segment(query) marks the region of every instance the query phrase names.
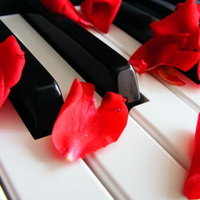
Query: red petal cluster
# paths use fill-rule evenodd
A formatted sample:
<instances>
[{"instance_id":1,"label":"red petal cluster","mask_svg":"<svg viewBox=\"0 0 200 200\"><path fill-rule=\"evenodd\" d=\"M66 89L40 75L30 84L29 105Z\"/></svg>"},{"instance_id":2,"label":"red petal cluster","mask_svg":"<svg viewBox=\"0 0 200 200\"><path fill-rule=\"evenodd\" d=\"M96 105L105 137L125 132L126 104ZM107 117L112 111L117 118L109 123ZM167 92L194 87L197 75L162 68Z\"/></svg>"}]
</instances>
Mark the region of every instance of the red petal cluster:
<instances>
[{"instance_id":1,"label":"red petal cluster","mask_svg":"<svg viewBox=\"0 0 200 200\"><path fill-rule=\"evenodd\" d=\"M82 10L86 15L92 22L95 27L101 31L105 33L107 33L109 30L110 25L111 25L118 11L121 4L121 0L86 0L82 2L81 7Z\"/></svg>"},{"instance_id":2,"label":"red petal cluster","mask_svg":"<svg viewBox=\"0 0 200 200\"><path fill-rule=\"evenodd\" d=\"M86 16L77 11L73 5L69 0L40 0L43 5L49 10L49 12L60 14L61 14L69 18L79 24L85 26L90 26L91 24L90 20L86 18Z\"/></svg>"},{"instance_id":3,"label":"red petal cluster","mask_svg":"<svg viewBox=\"0 0 200 200\"><path fill-rule=\"evenodd\" d=\"M200 4L195 5L197 6L198 15L199 21L200 19ZM178 9L183 5L183 4L184 3L179 3L175 5L177 10Z\"/></svg>"},{"instance_id":4,"label":"red petal cluster","mask_svg":"<svg viewBox=\"0 0 200 200\"><path fill-rule=\"evenodd\" d=\"M128 110L125 104L124 105L125 99L121 95L111 92L107 92L103 98L101 104L99 108L95 108L94 90L94 86L89 83L79 82L76 78L71 87L70 91L62 108L60 112L53 128L52 135L53 142L58 151L69 161L73 161L79 158L83 158L86 154L91 153L101 148L106 146L111 143L117 141L122 132L126 125L128 116Z\"/></svg>"},{"instance_id":5,"label":"red petal cluster","mask_svg":"<svg viewBox=\"0 0 200 200\"><path fill-rule=\"evenodd\" d=\"M116 15L121 4L121 0L86 0L81 3L81 9L82 13L78 12L73 5L69 0L40 0L47 9L51 12L61 14L71 19L82 26L86 27L90 26L94 26L101 31L105 33L107 33L111 24L113 21Z\"/></svg>"},{"instance_id":6,"label":"red petal cluster","mask_svg":"<svg viewBox=\"0 0 200 200\"><path fill-rule=\"evenodd\" d=\"M21 49L14 36L9 36L4 42L0 43L0 108L6 99L10 91L10 88L14 86L20 79L21 75L25 62L24 53Z\"/></svg>"},{"instance_id":7,"label":"red petal cluster","mask_svg":"<svg viewBox=\"0 0 200 200\"><path fill-rule=\"evenodd\" d=\"M173 13L160 21L151 23L150 26L152 32L153 38L139 48L130 58L130 62L136 70L140 74L153 69L163 78L168 82L175 85L184 85L184 83L177 77L175 72L172 68L177 68L183 71L187 71L193 67L199 60L200 53L199 52L199 16L197 6L195 0L187 0L184 4L177 6L180 8ZM200 71L200 66L197 71ZM197 74L200 76L200 73Z\"/></svg>"},{"instance_id":8,"label":"red petal cluster","mask_svg":"<svg viewBox=\"0 0 200 200\"><path fill-rule=\"evenodd\" d=\"M196 130L195 135L195 145L193 155L189 172L184 186L184 192L185 196L189 199L199 199L200 197L200 113L199 113Z\"/></svg>"}]
</instances>

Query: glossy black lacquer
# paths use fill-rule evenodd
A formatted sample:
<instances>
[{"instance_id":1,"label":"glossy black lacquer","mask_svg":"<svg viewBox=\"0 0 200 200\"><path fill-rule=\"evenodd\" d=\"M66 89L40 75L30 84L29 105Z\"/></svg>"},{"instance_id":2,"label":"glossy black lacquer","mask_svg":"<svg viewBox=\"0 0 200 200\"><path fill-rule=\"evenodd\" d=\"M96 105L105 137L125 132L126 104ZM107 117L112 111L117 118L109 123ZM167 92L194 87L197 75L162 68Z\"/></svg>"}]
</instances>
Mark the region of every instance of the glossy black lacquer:
<instances>
[{"instance_id":1,"label":"glossy black lacquer","mask_svg":"<svg viewBox=\"0 0 200 200\"><path fill-rule=\"evenodd\" d=\"M175 11L175 7L176 3L182 3L186 1L182 0L129 0L123 0L119 11L114 21L115 24L134 38L143 44L152 38L151 29L150 31L149 23L161 20L170 14L171 14ZM193 81L198 84L200 84L200 80L198 78L197 67L197 63L193 68L186 72L180 71ZM199 3L199 1L196 2Z\"/></svg>"},{"instance_id":2,"label":"glossy black lacquer","mask_svg":"<svg viewBox=\"0 0 200 200\"><path fill-rule=\"evenodd\" d=\"M28 129L32 135L34 139L37 139L51 134L52 128L59 111L63 103L62 95L58 85L53 78L39 62L28 50L18 39L21 49L25 52L25 66L20 80L11 90L9 97L10 100ZM0 42L2 42L9 36L13 33L6 27L2 21L0 21Z\"/></svg>"},{"instance_id":3,"label":"glossy black lacquer","mask_svg":"<svg viewBox=\"0 0 200 200\"><path fill-rule=\"evenodd\" d=\"M129 62L116 52L107 45L94 36L86 30L68 18L63 16L50 13L44 8L40 1L34 0L28 0L27 2L34 11L27 13L23 13L22 15L43 37L86 81L94 84L97 92L102 96L108 91L119 93L123 96L127 98L127 105L134 105L138 103L140 99L140 95L134 70L132 68ZM126 88L120 87L126 82ZM124 73L128 73L125 78Z\"/></svg>"}]
</instances>

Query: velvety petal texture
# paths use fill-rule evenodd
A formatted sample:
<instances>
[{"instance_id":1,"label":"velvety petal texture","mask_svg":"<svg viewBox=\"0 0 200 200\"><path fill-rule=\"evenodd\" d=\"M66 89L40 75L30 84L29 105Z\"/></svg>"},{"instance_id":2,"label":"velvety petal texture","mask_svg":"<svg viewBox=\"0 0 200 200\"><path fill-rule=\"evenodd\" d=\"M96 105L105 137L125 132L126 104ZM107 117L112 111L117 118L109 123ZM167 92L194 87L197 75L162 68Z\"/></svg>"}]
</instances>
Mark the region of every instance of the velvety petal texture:
<instances>
[{"instance_id":1,"label":"velvety petal texture","mask_svg":"<svg viewBox=\"0 0 200 200\"><path fill-rule=\"evenodd\" d=\"M82 10L92 22L96 28L105 33L109 32L109 28L113 21L118 11L121 4L121 0L86 0L82 2L81 7Z\"/></svg>"},{"instance_id":2,"label":"velvety petal texture","mask_svg":"<svg viewBox=\"0 0 200 200\"><path fill-rule=\"evenodd\" d=\"M64 104L58 116L52 131L52 139L55 146L58 151L69 161L73 161L79 158L83 158L86 154L91 153L97 150L106 146L111 143L116 141L119 137L124 129L127 123L128 114L128 110L124 102L127 101L120 95L115 93L109 92L106 93L102 100L100 107L96 108L95 106L94 91L94 87L91 83L79 82L76 78L72 85L68 95Z\"/></svg>"},{"instance_id":3,"label":"velvety petal texture","mask_svg":"<svg viewBox=\"0 0 200 200\"><path fill-rule=\"evenodd\" d=\"M171 34L160 36L155 37L147 42L136 51L131 57L129 61L134 67L137 73L141 74L145 72L159 67L157 70L158 74L166 81L171 84L176 85L185 85L176 75L175 70L172 70L172 66L178 68L184 71L187 71L193 67L198 61L200 56L199 52L191 51L184 51L179 49L187 42L188 34L184 33L185 34ZM171 75L170 72L174 72ZM161 69L163 65L163 70Z\"/></svg>"},{"instance_id":4,"label":"velvety petal texture","mask_svg":"<svg viewBox=\"0 0 200 200\"><path fill-rule=\"evenodd\" d=\"M43 5L51 12L60 14L64 15L84 27L94 26L101 31L105 33L107 33L111 24L113 21L118 11L121 4L121 0L86 0L81 3L81 12L77 11L73 5L69 0L40 0Z\"/></svg>"},{"instance_id":5,"label":"velvety petal texture","mask_svg":"<svg viewBox=\"0 0 200 200\"><path fill-rule=\"evenodd\" d=\"M43 5L49 10L49 12L60 14L61 14L69 18L79 24L85 26L90 26L91 24L89 20L82 14L76 10L72 3L68 0L40 0Z\"/></svg>"},{"instance_id":6,"label":"velvety petal texture","mask_svg":"<svg viewBox=\"0 0 200 200\"><path fill-rule=\"evenodd\" d=\"M189 199L199 199L200 197L200 114L199 112L198 118L196 130L195 135L195 140L193 156L191 162L190 170L189 171L185 184L184 188L184 192L185 196Z\"/></svg>"},{"instance_id":7,"label":"velvety petal texture","mask_svg":"<svg viewBox=\"0 0 200 200\"><path fill-rule=\"evenodd\" d=\"M153 36L153 38L140 47L130 58L130 62L138 73L141 74L146 71L153 70L162 78L169 83L175 85L185 85L177 76L176 71L171 68L177 68L183 71L189 71L193 66L199 62L200 55L199 50L199 14L195 0L187 0L185 3L177 5L177 9L174 13L159 21L151 23L150 26ZM200 67L198 67L198 76L200 79Z\"/></svg>"},{"instance_id":8,"label":"velvety petal texture","mask_svg":"<svg viewBox=\"0 0 200 200\"><path fill-rule=\"evenodd\" d=\"M198 15L199 21L200 19L200 4L195 5L197 6ZM175 5L177 10L178 9L183 5L183 4L184 3L179 3Z\"/></svg>"},{"instance_id":9,"label":"velvety petal texture","mask_svg":"<svg viewBox=\"0 0 200 200\"><path fill-rule=\"evenodd\" d=\"M178 10L173 13L162 20L160 21L151 23L150 26L152 33L154 37L156 36L169 34L184 33L189 33L188 41L186 45L184 47L185 50L195 50L198 48L199 42L199 28L198 13L196 4L195 0L187 0Z\"/></svg>"},{"instance_id":10,"label":"velvety petal texture","mask_svg":"<svg viewBox=\"0 0 200 200\"><path fill-rule=\"evenodd\" d=\"M23 68L24 68L25 60L24 53L21 49L17 41L14 36L9 36L6 40L1 43L0 44L0 108L6 99L10 91L11 86L12 87L20 80Z\"/></svg>"},{"instance_id":11,"label":"velvety petal texture","mask_svg":"<svg viewBox=\"0 0 200 200\"><path fill-rule=\"evenodd\" d=\"M176 71L173 67L167 66L160 66L155 69L158 74L158 76L159 74L161 78L170 84L175 85L181 86L185 85L185 83L177 77L176 72Z\"/></svg>"}]
</instances>

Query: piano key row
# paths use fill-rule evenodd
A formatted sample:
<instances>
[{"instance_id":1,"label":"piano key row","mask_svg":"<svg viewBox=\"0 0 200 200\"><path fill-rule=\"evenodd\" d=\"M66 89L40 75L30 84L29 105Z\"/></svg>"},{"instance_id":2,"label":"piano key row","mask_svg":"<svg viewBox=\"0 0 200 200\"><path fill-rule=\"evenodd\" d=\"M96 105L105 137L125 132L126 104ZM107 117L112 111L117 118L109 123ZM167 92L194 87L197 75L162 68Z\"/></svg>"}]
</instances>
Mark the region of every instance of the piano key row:
<instances>
[{"instance_id":1,"label":"piano key row","mask_svg":"<svg viewBox=\"0 0 200 200\"><path fill-rule=\"evenodd\" d=\"M180 87L170 85L166 83L163 85L149 74L147 73L138 76L139 87L141 92L150 101L136 106L131 109L130 114L149 134L179 162L188 170L191 151L191 142L192 136L190 133L195 131L195 129L197 114L200 110L200 104L199 100L200 90L199 91L200 85L198 85L183 75L182 76L186 82L186 86ZM95 35L104 42L108 43L108 41L118 45L109 45L126 58L130 58L131 52L134 52L140 45L139 43L115 26L113 24L108 34L104 35L97 33L97 34L92 30L89 31ZM121 50L125 48L125 51Z\"/></svg>"},{"instance_id":2,"label":"piano key row","mask_svg":"<svg viewBox=\"0 0 200 200\"><path fill-rule=\"evenodd\" d=\"M199 98L200 92L199 87L200 89L200 84L197 84L192 81L181 73L177 71L177 72L181 79L182 80L186 83L186 85L182 87L179 86L175 86L168 84L157 77L155 78L157 79L174 93L187 104L191 106L196 112L200 112L200 103ZM140 45L141 47L141 43L137 42L134 38L124 32L115 26L113 24L108 34L104 35L108 40L115 44L118 48L116 51L121 54L127 59L131 58L130 57L136 50ZM97 37L100 39L103 37L99 37L100 32ZM135 28L133 23L133 30ZM91 31L95 34L97 34L95 32Z\"/></svg>"},{"instance_id":3,"label":"piano key row","mask_svg":"<svg viewBox=\"0 0 200 200\"><path fill-rule=\"evenodd\" d=\"M175 4L178 2L173 2L173 5L171 2L161 1L148 1L144 0L140 1L134 1L124 0L121 5L120 9L115 19L114 23L118 26L123 30L142 43L144 43L148 41L148 40L152 38L152 34L149 25L149 23L157 21L164 18L165 17L170 13L175 10ZM197 75L197 66L196 64L193 68L186 72L182 72L188 77L189 77L195 82L199 84L200 82L200 81ZM170 12L166 13L166 10ZM160 13L159 15L157 14Z\"/></svg>"},{"instance_id":4,"label":"piano key row","mask_svg":"<svg viewBox=\"0 0 200 200\"><path fill-rule=\"evenodd\" d=\"M162 199L172 199L176 196L180 196L181 199L184 199L181 193L184 178L186 173L184 169L178 164L136 123L133 119L129 118L129 122L122 136L119 141L115 144L92 155L87 157L86 160L87 165L91 168L115 199L142 199L155 199L155 197ZM77 76L80 78L71 68L67 68L65 62L61 60L57 54L38 36L37 37L38 44L33 44L33 42L29 40L30 36L33 36L33 30L30 31L30 27L19 17L14 17L17 23L13 23L13 18L5 19L7 25L9 25L12 30L25 44L40 61L45 63L44 66L48 68L48 71L52 71L51 74L54 74L54 77L58 82L65 97L72 81ZM141 90L151 101L140 106L145 106L141 112L140 109L134 108L137 118L145 117L148 111L150 114L146 117L148 122L148 118L156 115L159 117L155 121L160 122L158 120L161 115L161 109L164 117L162 122L171 122L171 115L169 111L166 113L165 104L169 98L173 97L178 105L181 101L149 75L145 75L139 82L141 85ZM191 133L194 130L196 113L187 107L185 104L182 103L178 110L186 107L187 111L183 111L182 115L186 115L188 120L192 115L191 123L188 121L189 128L181 126L186 131L190 138L188 146L191 141ZM167 99L163 98L164 102L156 113L155 105L150 111L146 107L152 102L158 97L163 90L167 93ZM168 165L172 168L169 173L174 172L174 181L172 180L174 184L171 189L170 194L165 195L167 186L169 182L164 183L166 179L169 175L165 174ZM149 84L148 80L153 80L154 84L152 86L154 89L155 97L151 96L150 87L145 89L145 87ZM15 177L15 172L10 176L14 185L16 184L19 177ZM149 131L154 132L154 120L144 129L153 129ZM55 66L51 64L54 60L58 61L60 70L53 68ZM10 144L10 138L4 138L4 140L8 142L8 147L15 146ZM179 123L178 125L167 131L171 131L176 132L176 128L180 128ZM16 161L12 161L7 161L7 165L16 164ZM155 174L159 177L157 181L152 184ZM139 163L137 168L135 168L136 162L143 163L143 169ZM161 139L165 131L166 127L164 127L161 132ZM34 146L38 141L34 141L30 136L30 139ZM44 144L48 143L47 138L44 138L39 141L44 140ZM182 164L188 168L188 160ZM29 155L24 155L22 159L23 162ZM51 53L55 56L49 61ZM63 70L67 72L62 79ZM158 91L154 86L158 84L159 86ZM44 56L48 56L48 60L41 57ZM67 78L70 82L66 82L66 74L68 74ZM138 119L139 122L142 123L143 119ZM20 136L19 143L23 143ZM43 142L41 142L41 149L43 149ZM60 69L60 61L63 65ZM156 129L156 133L160 133L160 131ZM33 149L33 152L37 153L36 149ZM18 145L13 148L20 148ZM169 141L165 138L164 136L164 141ZM154 153L152 158L150 153ZM143 157L143 159L138 159L138 157ZM41 162L37 162L36 167ZM97 94L98 102L100 99ZM23 33L18 32L21 29ZM44 44L47 48L43 48ZM58 72L62 69L62 73ZM4 113L3 118L6 119ZM155 148L155 152L151 150ZM18 173L21 169L17 169ZM74 183L78 181L78 179L74 181ZM16 190L20 191L20 187ZM181 115L176 115L175 118L179 116ZM27 146L24 147L27 151ZM100 198L105 200L105 197ZM125 48L123 45L121 49ZM44 175L41 179L45 178ZM122 148L123 146L128 148ZM119 151L117 155L117 150ZM124 166L122 171L122 166Z\"/></svg>"}]
</instances>

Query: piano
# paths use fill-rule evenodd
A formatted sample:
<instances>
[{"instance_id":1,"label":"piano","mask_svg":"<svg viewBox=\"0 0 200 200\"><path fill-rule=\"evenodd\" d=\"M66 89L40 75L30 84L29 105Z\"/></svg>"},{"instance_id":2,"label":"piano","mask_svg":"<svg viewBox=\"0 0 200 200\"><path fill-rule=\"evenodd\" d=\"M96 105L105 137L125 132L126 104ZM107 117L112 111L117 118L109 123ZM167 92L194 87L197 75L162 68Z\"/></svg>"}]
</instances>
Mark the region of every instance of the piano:
<instances>
[{"instance_id":1,"label":"piano","mask_svg":"<svg viewBox=\"0 0 200 200\"><path fill-rule=\"evenodd\" d=\"M53 147L50 134L35 140L8 98L0 111L0 177L1 185L0 196L1 200L53 200L57 199L62 200L68 199L73 200L85 199L90 200L160 200L182 200L187 199L183 193L183 186L189 169L192 153L194 136L198 114L200 110L200 84L196 83L185 75L178 71L182 80L186 82L186 86L173 86L166 83L153 74L147 73L137 76L140 93L148 100L132 107L129 111L128 123L118 141L85 157L74 162L66 162ZM85 81L55 49L28 22L21 14L12 12L7 14L3 14L0 19L45 68L58 83L64 99L66 98L73 80L77 78L81 81ZM88 31L127 60L141 44L138 40L117 26L114 21L107 34L103 34L95 29L88 29ZM102 98L99 94L95 93L98 105ZM162 1L171 5L173 1Z\"/></svg>"}]
</instances>

